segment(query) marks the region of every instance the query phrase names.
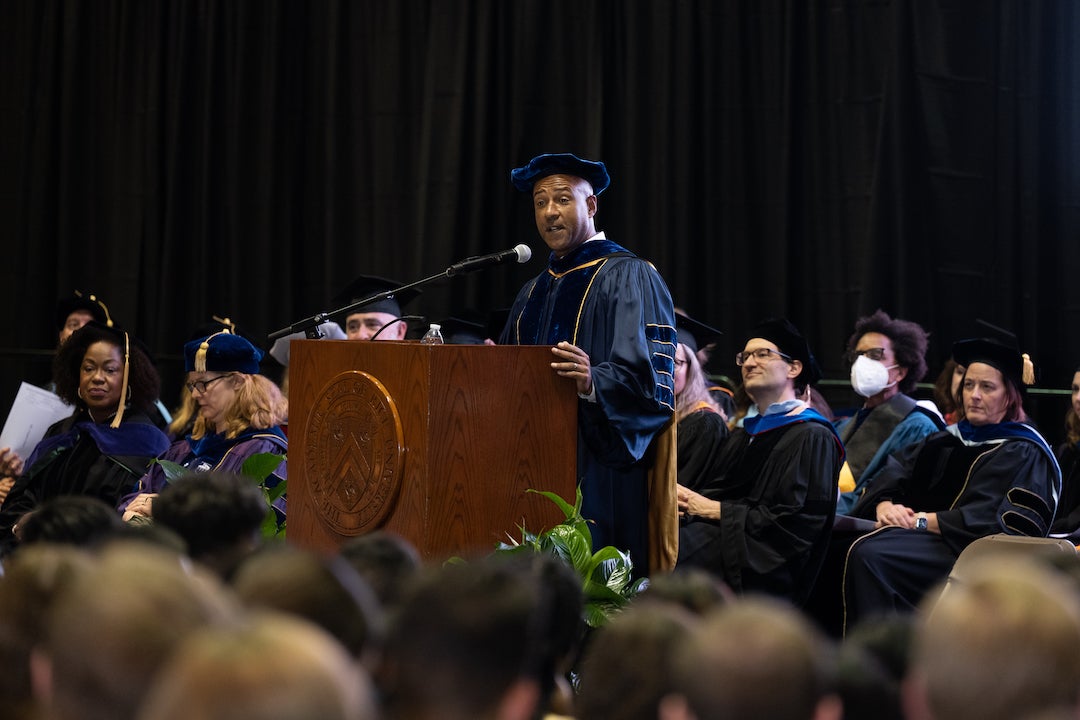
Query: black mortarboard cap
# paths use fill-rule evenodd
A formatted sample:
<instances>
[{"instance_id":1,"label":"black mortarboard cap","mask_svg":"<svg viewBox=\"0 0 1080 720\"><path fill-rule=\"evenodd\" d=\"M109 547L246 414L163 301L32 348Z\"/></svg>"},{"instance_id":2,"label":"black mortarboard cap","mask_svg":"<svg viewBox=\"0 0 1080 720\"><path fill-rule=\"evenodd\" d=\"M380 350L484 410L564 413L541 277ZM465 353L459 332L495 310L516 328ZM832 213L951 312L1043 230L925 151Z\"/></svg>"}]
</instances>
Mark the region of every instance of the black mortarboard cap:
<instances>
[{"instance_id":1,"label":"black mortarboard cap","mask_svg":"<svg viewBox=\"0 0 1080 720\"><path fill-rule=\"evenodd\" d=\"M555 154L543 154L535 157L525 166L513 169L510 174L512 183L516 189L522 192L531 192L535 182L541 178L556 174L573 175L589 182L595 195L601 194L610 184L610 177L603 162L586 160L569 153L559 153Z\"/></svg>"},{"instance_id":2,"label":"black mortarboard cap","mask_svg":"<svg viewBox=\"0 0 1080 720\"><path fill-rule=\"evenodd\" d=\"M452 316L439 322L445 342L449 344L483 344L488 335L486 325L480 321L468 319L464 317Z\"/></svg>"},{"instance_id":3,"label":"black mortarboard cap","mask_svg":"<svg viewBox=\"0 0 1080 720\"><path fill-rule=\"evenodd\" d=\"M685 345L696 354L700 348L705 347L717 340L723 333L719 330L679 312L675 313L678 342Z\"/></svg>"},{"instance_id":4,"label":"black mortarboard cap","mask_svg":"<svg viewBox=\"0 0 1080 720\"><path fill-rule=\"evenodd\" d=\"M404 284L393 280L376 276L361 275L356 278L333 298L334 302L340 306L345 306L378 294L399 288ZM357 309L353 313L369 313L378 312L387 313L399 318L402 314L402 307L406 305L419 295L420 291L415 289L401 290L390 297L381 299Z\"/></svg>"},{"instance_id":5,"label":"black mortarboard cap","mask_svg":"<svg viewBox=\"0 0 1080 720\"><path fill-rule=\"evenodd\" d=\"M90 313L94 320L104 325L108 325L112 322L107 308L104 303L93 294L86 294L76 289L71 296L60 299L57 304L55 314L56 327L58 331L63 330L69 315L77 310L84 310Z\"/></svg>"},{"instance_id":6,"label":"black mortarboard cap","mask_svg":"<svg viewBox=\"0 0 1080 720\"><path fill-rule=\"evenodd\" d=\"M993 338L970 338L955 342L952 351L953 358L956 363L965 367L976 362L985 363L999 370L1015 387L1022 390L1028 385L1034 384L1034 367L1028 355L1020 352L1013 335L1011 343L1007 337Z\"/></svg>"},{"instance_id":7,"label":"black mortarboard cap","mask_svg":"<svg viewBox=\"0 0 1080 720\"><path fill-rule=\"evenodd\" d=\"M812 385L821 379L822 373L806 339L791 322L784 318L774 318L762 322L755 326L749 337L760 337L774 343L782 353L801 361L803 369L797 379L801 384Z\"/></svg>"}]
</instances>

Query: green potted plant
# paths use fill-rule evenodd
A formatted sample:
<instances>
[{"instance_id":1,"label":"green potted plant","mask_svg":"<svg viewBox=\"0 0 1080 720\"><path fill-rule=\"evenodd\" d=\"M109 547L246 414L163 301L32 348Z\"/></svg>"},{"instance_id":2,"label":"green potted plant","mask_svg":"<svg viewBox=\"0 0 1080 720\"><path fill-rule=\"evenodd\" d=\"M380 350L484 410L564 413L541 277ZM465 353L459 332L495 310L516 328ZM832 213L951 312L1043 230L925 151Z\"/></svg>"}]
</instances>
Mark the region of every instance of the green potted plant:
<instances>
[{"instance_id":1,"label":"green potted plant","mask_svg":"<svg viewBox=\"0 0 1080 720\"><path fill-rule=\"evenodd\" d=\"M584 618L589 627L595 628L603 625L615 614L622 610L647 584L646 578L632 579L633 564L628 553L608 545L594 552L588 522L581 514L582 494L578 487L574 506L553 492L530 490L547 498L559 506L565 515L565 521L537 535L520 525L521 539L498 544L495 553L550 553L570 565L578 574L582 583L584 599Z\"/></svg>"}]
</instances>

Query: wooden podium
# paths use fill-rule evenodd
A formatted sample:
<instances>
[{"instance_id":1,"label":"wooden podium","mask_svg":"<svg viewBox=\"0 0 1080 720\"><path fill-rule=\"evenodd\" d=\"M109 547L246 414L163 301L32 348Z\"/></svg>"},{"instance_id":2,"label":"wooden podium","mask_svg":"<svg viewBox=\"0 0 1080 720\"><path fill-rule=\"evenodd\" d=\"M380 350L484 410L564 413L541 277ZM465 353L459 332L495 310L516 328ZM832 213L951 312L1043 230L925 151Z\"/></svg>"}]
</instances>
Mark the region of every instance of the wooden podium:
<instances>
[{"instance_id":1,"label":"wooden podium","mask_svg":"<svg viewBox=\"0 0 1080 720\"><path fill-rule=\"evenodd\" d=\"M297 340L291 344L288 475L288 538L292 543L331 553L346 539L384 528L410 540L426 560L485 555L509 536L520 540L520 524L535 533L561 522L565 515L549 500L527 489L553 491L572 503L576 492L577 399L573 383L552 373L548 346L420 345L416 342Z\"/></svg>"}]
</instances>

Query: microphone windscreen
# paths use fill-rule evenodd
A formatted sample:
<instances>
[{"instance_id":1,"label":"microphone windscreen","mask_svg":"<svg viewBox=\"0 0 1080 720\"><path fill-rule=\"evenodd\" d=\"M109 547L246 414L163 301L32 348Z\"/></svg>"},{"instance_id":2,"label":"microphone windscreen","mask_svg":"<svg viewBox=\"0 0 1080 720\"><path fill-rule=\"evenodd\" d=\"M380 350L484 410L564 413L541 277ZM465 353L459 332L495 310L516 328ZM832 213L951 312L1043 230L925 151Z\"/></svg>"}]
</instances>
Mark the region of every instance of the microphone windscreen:
<instances>
[{"instance_id":1,"label":"microphone windscreen","mask_svg":"<svg viewBox=\"0 0 1080 720\"><path fill-rule=\"evenodd\" d=\"M518 244L514 249L517 255L517 260L518 264L527 262L531 259L532 253L531 249L528 245L522 244Z\"/></svg>"}]
</instances>

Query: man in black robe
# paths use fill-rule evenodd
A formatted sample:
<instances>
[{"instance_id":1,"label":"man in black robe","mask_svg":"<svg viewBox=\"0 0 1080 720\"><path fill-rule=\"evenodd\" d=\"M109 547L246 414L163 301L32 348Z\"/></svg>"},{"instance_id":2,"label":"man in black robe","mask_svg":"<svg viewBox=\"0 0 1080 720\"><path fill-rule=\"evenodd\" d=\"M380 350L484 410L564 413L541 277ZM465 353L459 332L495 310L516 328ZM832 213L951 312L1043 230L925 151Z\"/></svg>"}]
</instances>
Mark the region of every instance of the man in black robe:
<instances>
[{"instance_id":1,"label":"man in black robe","mask_svg":"<svg viewBox=\"0 0 1080 720\"><path fill-rule=\"evenodd\" d=\"M565 154L543 154L511 172L511 180L517 190L531 194L537 230L551 252L547 270L527 283L517 296L500 339L501 344L552 345L552 371L574 381L579 397L577 474L583 497L582 514L589 521L595 548L610 545L629 553L637 575L648 567L655 571L673 564L675 537L671 531L666 564L658 541L650 542L649 504L657 511L670 513L668 528L674 530L674 463L654 476L658 484L650 490L649 479L653 464L654 438L673 423L675 327L673 302L665 284L653 266L596 231L597 196L611 183L605 164ZM655 533L663 534L663 517L652 524Z\"/></svg>"},{"instance_id":2,"label":"man in black robe","mask_svg":"<svg viewBox=\"0 0 1080 720\"><path fill-rule=\"evenodd\" d=\"M699 493L680 485L678 492L679 511L688 523L680 530L678 566L697 566L716 574L738 593L753 591L785 597L798 604L805 602L816 578L832 527L836 505L836 478L843 460L843 448L829 421L810 407L804 399L807 387L821 377L807 342L788 320L771 320L757 325L736 361L741 368L745 390L758 407L759 415L745 419L743 427L736 429L724 444L710 483Z\"/></svg>"}]
</instances>

